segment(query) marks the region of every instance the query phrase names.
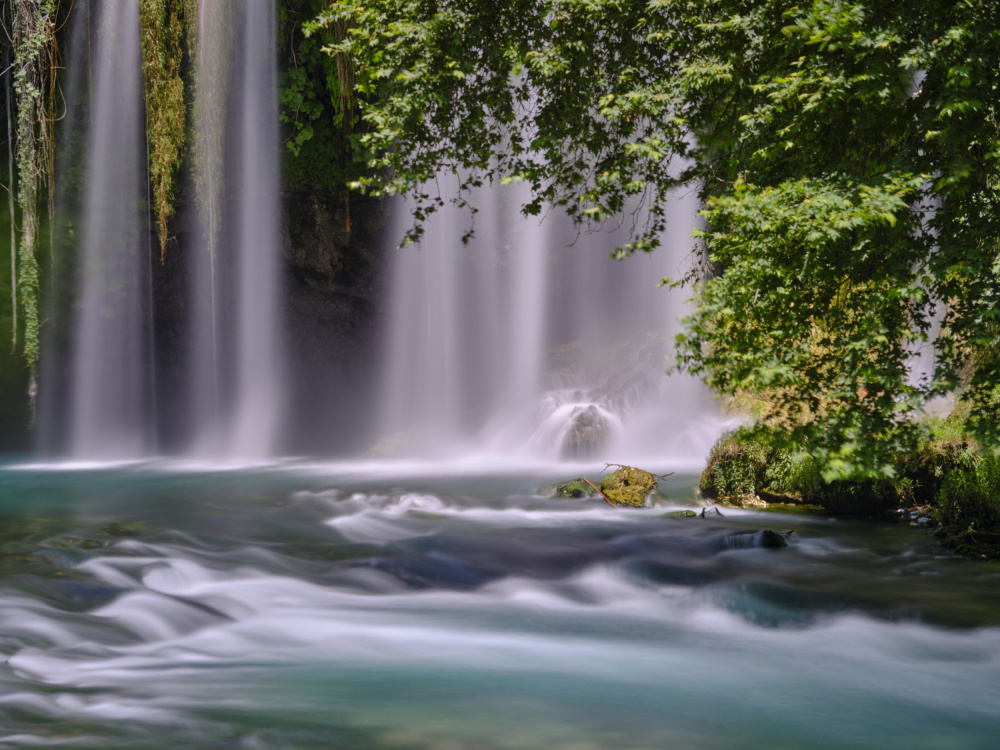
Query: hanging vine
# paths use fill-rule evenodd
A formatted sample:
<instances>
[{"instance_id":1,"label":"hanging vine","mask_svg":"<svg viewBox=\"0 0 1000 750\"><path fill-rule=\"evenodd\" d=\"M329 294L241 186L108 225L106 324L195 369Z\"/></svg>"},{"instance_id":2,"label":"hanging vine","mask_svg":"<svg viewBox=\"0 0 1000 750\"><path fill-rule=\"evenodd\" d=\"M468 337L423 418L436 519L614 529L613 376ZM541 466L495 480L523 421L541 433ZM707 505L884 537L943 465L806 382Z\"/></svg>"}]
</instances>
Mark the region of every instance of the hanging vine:
<instances>
[{"instance_id":1,"label":"hanging vine","mask_svg":"<svg viewBox=\"0 0 1000 750\"><path fill-rule=\"evenodd\" d=\"M174 212L175 174L185 140L185 95L181 68L186 28L182 18L188 3L178 0L139 0L139 5L146 106L147 134L149 145L149 166L162 262L169 240L168 223Z\"/></svg>"},{"instance_id":2,"label":"hanging vine","mask_svg":"<svg viewBox=\"0 0 1000 750\"><path fill-rule=\"evenodd\" d=\"M10 252L11 303L12 309L12 351L16 351L18 334L17 268L17 248L16 225L14 164L15 160L14 151L14 131L12 121L11 96L11 70L13 65L10 59L11 51L8 47L4 59L4 80L6 112L8 171L8 183L7 190L9 202L10 230L11 245Z\"/></svg>"},{"instance_id":3,"label":"hanging vine","mask_svg":"<svg viewBox=\"0 0 1000 750\"><path fill-rule=\"evenodd\" d=\"M18 289L25 325L24 355L31 370L29 394L33 399L37 389L35 377L39 352L39 297L40 279L37 251L39 228L38 205L42 184L50 182L50 159L53 135L50 109L45 96L50 79L57 5L56 0L16 0L13 4L14 89L17 105L17 163L19 175L18 197L21 213L21 238L18 261Z\"/></svg>"}]
</instances>

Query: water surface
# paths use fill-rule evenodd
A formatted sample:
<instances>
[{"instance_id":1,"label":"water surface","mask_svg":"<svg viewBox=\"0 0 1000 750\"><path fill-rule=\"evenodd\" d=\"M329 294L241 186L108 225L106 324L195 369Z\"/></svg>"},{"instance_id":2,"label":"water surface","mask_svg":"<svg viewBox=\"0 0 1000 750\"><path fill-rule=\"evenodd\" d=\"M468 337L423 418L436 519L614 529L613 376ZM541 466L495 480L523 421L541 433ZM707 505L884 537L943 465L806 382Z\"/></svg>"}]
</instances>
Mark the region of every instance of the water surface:
<instances>
[{"instance_id":1,"label":"water surface","mask_svg":"<svg viewBox=\"0 0 1000 750\"><path fill-rule=\"evenodd\" d=\"M722 510L725 516L675 517L676 511L694 506L694 474L667 478L653 508L619 511L597 500L554 500L534 494L545 482L602 468L305 463L217 468L168 461L110 466L12 466L0 470L0 747L261 748L622 748L993 748L1000 725L1000 565L959 560L941 551L927 531L900 524L834 520L820 516ZM785 533L787 548L761 547L762 529Z\"/></svg>"}]
</instances>

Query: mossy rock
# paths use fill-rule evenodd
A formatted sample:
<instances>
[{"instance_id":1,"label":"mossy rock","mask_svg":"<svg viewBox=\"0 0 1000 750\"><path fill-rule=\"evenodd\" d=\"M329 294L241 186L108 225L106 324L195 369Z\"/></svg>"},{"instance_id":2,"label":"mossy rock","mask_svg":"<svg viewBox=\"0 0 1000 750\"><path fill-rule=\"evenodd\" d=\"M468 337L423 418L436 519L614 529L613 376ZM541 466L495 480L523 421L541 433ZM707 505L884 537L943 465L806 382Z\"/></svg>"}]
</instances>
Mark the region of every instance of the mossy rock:
<instances>
[{"instance_id":1,"label":"mossy rock","mask_svg":"<svg viewBox=\"0 0 1000 750\"><path fill-rule=\"evenodd\" d=\"M549 497L569 499L577 499L589 497L596 495L596 493L592 486L583 478L577 478L562 483L552 484L544 486L538 489L537 494L544 497Z\"/></svg>"},{"instance_id":2,"label":"mossy rock","mask_svg":"<svg viewBox=\"0 0 1000 750\"><path fill-rule=\"evenodd\" d=\"M645 505L646 499L655 489L658 483L654 475L641 469L624 466L603 478L601 485L601 490L608 499L617 504L635 507L641 507Z\"/></svg>"},{"instance_id":3,"label":"mossy rock","mask_svg":"<svg viewBox=\"0 0 1000 750\"><path fill-rule=\"evenodd\" d=\"M699 514L692 510L682 510L680 511L675 511L665 514L665 518L697 518Z\"/></svg>"}]
</instances>

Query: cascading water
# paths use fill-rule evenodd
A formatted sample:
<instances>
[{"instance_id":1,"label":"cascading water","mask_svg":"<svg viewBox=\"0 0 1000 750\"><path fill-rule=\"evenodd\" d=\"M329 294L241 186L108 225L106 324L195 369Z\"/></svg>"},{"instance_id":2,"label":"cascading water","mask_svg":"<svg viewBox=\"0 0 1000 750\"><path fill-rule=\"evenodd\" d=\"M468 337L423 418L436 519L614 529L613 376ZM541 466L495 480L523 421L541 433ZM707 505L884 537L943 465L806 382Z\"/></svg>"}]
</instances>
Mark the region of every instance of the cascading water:
<instances>
[{"instance_id":1,"label":"cascading water","mask_svg":"<svg viewBox=\"0 0 1000 750\"><path fill-rule=\"evenodd\" d=\"M130 458L148 454L154 447L151 352L150 263L146 206L146 156L143 125L138 10L132 0L106 0L100 5L91 108L78 304L71 361L69 452L77 458Z\"/></svg>"},{"instance_id":2,"label":"cascading water","mask_svg":"<svg viewBox=\"0 0 1000 750\"><path fill-rule=\"evenodd\" d=\"M395 250L390 284L387 345L380 426L387 439L374 451L384 455L482 453L551 459L703 459L721 426L704 388L691 378L665 375L669 346L684 299L657 286L663 276L675 277L692 248L691 231L696 222L694 198L677 198L662 250L617 264L608 257L624 239L624 229L579 235L567 219L554 214L543 221L520 217L521 187L478 189L470 201L477 206L476 234L467 246L460 241L470 219L450 204L429 220L421 245ZM400 212L399 223L410 220Z\"/></svg>"},{"instance_id":3,"label":"cascading water","mask_svg":"<svg viewBox=\"0 0 1000 750\"><path fill-rule=\"evenodd\" d=\"M192 331L190 399L194 451L200 455L248 458L264 458L275 450L283 409L280 333L282 317L279 301L278 156L277 97L274 9L270 2L205 3L199 9L198 81L195 110L198 162L197 183L202 241L194 249L192 296ZM235 133L232 145L225 139Z\"/></svg>"}]
</instances>

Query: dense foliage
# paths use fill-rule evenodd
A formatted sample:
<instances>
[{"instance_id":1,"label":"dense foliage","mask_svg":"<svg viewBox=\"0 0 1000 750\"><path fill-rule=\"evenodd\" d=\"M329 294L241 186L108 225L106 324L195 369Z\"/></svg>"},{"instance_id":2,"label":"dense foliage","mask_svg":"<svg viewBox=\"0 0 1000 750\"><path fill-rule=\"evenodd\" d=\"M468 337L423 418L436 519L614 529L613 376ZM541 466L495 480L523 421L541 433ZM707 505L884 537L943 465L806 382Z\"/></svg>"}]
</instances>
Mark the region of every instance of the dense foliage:
<instances>
[{"instance_id":1,"label":"dense foliage","mask_svg":"<svg viewBox=\"0 0 1000 750\"><path fill-rule=\"evenodd\" d=\"M707 227L700 235L702 261L685 280L694 286L695 304L679 343L679 363L723 394L768 392L775 439L808 446L829 479L893 474L893 456L918 440L912 417L929 396L959 390L971 406L970 426L987 445L999 444L995 390L1000 378L997 342L998 205L1000 27L996 5L988 0L815 0L803 4L783 0L447 0L340 0L317 19L314 29L339 24L348 34L328 51L353 57L358 92L380 94L364 111L374 172L358 185L378 194L417 190L420 219L444 200L429 187L440 171L457 171L466 190L484 180L526 181L534 190L527 214L554 203L582 223L637 217L633 239L618 254L654 249L665 223L665 204L679 185L696 186L704 202ZM929 339L935 314L942 316L935 377L919 380L908 372L910 353Z\"/></svg>"}]
</instances>

